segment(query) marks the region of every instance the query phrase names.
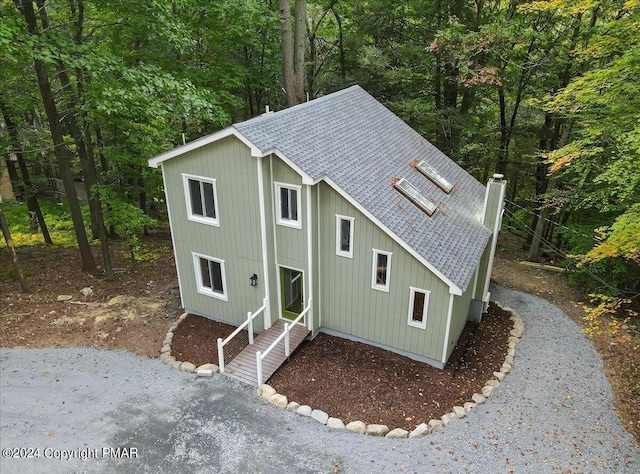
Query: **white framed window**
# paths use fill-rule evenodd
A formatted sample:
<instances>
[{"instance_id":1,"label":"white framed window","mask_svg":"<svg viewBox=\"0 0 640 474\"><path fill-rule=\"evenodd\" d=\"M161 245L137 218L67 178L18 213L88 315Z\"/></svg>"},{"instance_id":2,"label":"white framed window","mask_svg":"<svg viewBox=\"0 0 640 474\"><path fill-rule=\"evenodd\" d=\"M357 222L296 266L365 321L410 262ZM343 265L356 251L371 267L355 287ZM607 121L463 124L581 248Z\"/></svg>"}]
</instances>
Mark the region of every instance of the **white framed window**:
<instances>
[{"instance_id":1,"label":"white framed window","mask_svg":"<svg viewBox=\"0 0 640 474\"><path fill-rule=\"evenodd\" d=\"M354 217L349 217L340 215L336 215L336 254L340 256L352 258L353 256L353 246L354 224Z\"/></svg>"},{"instance_id":2,"label":"white framed window","mask_svg":"<svg viewBox=\"0 0 640 474\"><path fill-rule=\"evenodd\" d=\"M300 216L301 208L301 186L281 183L275 183L276 203L276 219L278 224L295 228L302 228Z\"/></svg>"},{"instance_id":3,"label":"white framed window","mask_svg":"<svg viewBox=\"0 0 640 474\"><path fill-rule=\"evenodd\" d=\"M428 306L430 291L412 287L410 287L410 296L408 314L408 325L419 328L424 329L426 328Z\"/></svg>"},{"instance_id":4,"label":"white framed window","mask_svg":"<svg viewBox=\"0 0 640 474\"><path fill-rule=\"evenodd\" d=\"M388 292L390 285L390 274L392 253L379 250L373 248L372 281L372 288L383 291Z\"/></svg>"},{"instance_id":5,"label":"white framed window","mask_svg":"<svg viewBox=\"0 0 640 474\"><path fill-rule=\"evenodd\" d=\"M196 278L197 290L199 293L227 301L228 299L225 272L225 264L224 260L196 253L192 253Z\"/></svg>"},{"instance_id":6,"label":"white framed window","mask_svg":"<svg viewBox=\"0 0 640 474\"><path fill-rule=\"evenodd\" d=\"M189 220L216 226L220 226L219 218L217 192L215 179L186 174L182 174L187 210L187 215Z\"/></svg>"}]
</instances>

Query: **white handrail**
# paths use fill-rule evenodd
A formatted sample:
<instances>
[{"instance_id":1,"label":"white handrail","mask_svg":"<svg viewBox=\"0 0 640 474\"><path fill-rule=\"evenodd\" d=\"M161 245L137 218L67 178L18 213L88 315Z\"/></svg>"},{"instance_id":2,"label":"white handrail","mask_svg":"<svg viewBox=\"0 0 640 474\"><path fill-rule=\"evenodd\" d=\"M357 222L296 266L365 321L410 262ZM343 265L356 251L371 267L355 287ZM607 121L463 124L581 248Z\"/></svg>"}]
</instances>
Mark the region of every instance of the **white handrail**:
<instances>
[{"instance_id":1,"label":"white handrail","mask_svg":"<svg viewBox=\"0 0 640 474\"><path fill-rule=\"evenodd\" d=\"M252 345L254 341L253 334L253 320L267 307L268 299L264 297L263 304L259 309L254 312L248 312L246 321L235 329L228 337L223 340L220 338L217 339L218 356L220 374L224 372L224 359L223 348L228 342L245 328L248 326L248 332L249 344Z\"/></svg>"},{"instance_id":2,"label":"white handrail","mask_svg":"<svg viewBox=\"0 0 640 474\"><path fill-rule=\"evenodd\" d=\"M305 317L310 310L312 302L312 299L310 298L307 306L296 319L289 323L285 323L284 330L264 352L258 351L256 353L257 375L257 382L258 386L262 384L262 361L277 345L284 337L285 341L285 355L287 358L290 354L290 336L289 338L290 327L297 323L299 323L301 319Z\"/></svg>"}]
</instances>

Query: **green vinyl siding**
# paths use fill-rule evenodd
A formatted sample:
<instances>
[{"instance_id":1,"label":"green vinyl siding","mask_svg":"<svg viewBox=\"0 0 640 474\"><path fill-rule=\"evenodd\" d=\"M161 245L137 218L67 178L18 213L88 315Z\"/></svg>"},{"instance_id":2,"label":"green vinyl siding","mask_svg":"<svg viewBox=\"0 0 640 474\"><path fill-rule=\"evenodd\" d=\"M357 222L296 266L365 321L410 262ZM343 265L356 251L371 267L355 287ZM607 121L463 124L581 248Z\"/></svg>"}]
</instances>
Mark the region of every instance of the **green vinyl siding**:
<instances>
[{"instance_id":1,"label":"green vinyl siding","mask_svg":"<svg viewBox=\"0 0 640 474\"><path fill-rule=\"evenodd\" d=\"M277 263L284 266L306 270L307 236L307 201L306 190L302 183L302 179L300 175L275 155L271 155L271 167L272 173L270 186L273 194L275 191L275 183L287 184L301 187L298 191L301 195L300 204L298 211L298 216L301 222L301 228L294 228L281 225L275 223L275 232ZM272 218L274 223L277 221L277 216L280 211L277 207L277 200L275 194L273 197L273 206L274 214Z\"/></svg>"},{"instance_id":2,"label":"green vinyl siding","mask_svg":"<svg viewBox=\"0 0 640 474\"><path fill-rule=\"evenodd\" d=\"M264 277L263 273L256 158L251 157L249 148L234 137L228 137L206 147L202 147L162 163L164 173L177 266L185 310L237 324L245 320L248 311L253 311L261 306L264 295ZM192 221L187 219L187 205L182 173L216 180L219 227ZM192 252L208 256L225 261L226 287L227 302L197 292L196 279ZM249 276L258 274L258 286L250 287ZM258 331L262 329L262 317L255 320Z\"/></svg>"},{"instance_id":3,"label":"green vinyl siding","mask_svg":"<svg viewBox=\"0 0 640 474\"><path fill-rule=\"evenodd\" d=\"M452 352L458 339L464 328L468 319L469 308L473 292L473 286L471 283L465 292L460 296L454 296L453 307L451 318L451 322L447 347L446 358L447 360Z\"/></svg>"},{"instance_id":4,"label":"green vinyl siding","mask_svg":"<svg viewBox=\"0 0 640 474\"><path fill-rule=\"evenodd\" d=\"M319 235L321 310L321 326L347 334L441 361L446 329L449 300L449 287L363 214L327 184L319 183L320 209ZM417 328L408 325L410 286L430 290L426 329ZM390 287L388 292L372 289L372 249L391 252ZM346 258L336 255L336 214L354 217L353 258Z\"/></svg>"}]
</instances>

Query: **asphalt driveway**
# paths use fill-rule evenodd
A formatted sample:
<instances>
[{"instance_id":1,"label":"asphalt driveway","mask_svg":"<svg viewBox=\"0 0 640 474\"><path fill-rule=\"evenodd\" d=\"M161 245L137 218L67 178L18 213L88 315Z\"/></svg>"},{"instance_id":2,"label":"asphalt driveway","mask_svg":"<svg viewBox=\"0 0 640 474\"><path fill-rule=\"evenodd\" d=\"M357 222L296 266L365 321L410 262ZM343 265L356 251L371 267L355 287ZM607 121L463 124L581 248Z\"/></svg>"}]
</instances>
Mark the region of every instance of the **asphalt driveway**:
<instances>
[{"instance_id":1,"label":"asphalt driveway","mask_svg":"<svg viewBox=\"0 0 640 474\"><path fill-rule=\"evenodd\" d=\"M526 331L517 349L514 369L489 401L435 435L417 439L391 440L329 430L326 426L268 405L255 395L255 390L218 375L206 380L168 368L158 360L141 359L128 353L100 351L90 349L0 350L0 445L3 454L0 465L2 474L18 472L235 472L471 472L475 473L518 472L597 472L640 473L640 447L624 429L614 411L612 390L604 375L601 359L576 325L557 308L536 297L494 287L493 298L521 313Z\"/></svg>"}]
</instances>

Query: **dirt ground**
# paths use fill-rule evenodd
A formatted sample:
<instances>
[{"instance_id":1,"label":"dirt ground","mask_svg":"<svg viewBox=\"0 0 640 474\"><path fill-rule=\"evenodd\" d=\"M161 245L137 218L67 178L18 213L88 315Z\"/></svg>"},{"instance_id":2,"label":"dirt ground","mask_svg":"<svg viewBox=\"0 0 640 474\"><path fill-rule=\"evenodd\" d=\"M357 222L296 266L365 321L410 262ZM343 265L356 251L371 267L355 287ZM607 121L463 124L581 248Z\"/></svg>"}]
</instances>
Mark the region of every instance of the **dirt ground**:
<instances>
[{"instance_id":1,"label":"dirt ground","mask_svg":"<svg viewBox=\"0 0 640 474\"><path fill-rule=\"evenodd\" d=\"M140 262L130 269L127 252L114 243L115 266L122 269L111 282L82 272L78 252L73 249L46 249L42 247L18 248L18 255L33 293L21 294L19 284L6 276L11 265L9 251L0 248L0 347L94 347L104 349L124 349L145 357L157 357L167 329L181 313L175 268L168 229L152 231L151 236L143 238L143 245L159 254L155 260ZM493 279L499 285L537 295L560 307L573 320L582 326L583 304L588 302L578 289L568 286L566 275L527 267L517 263L524 258L521 240L504 232L497 251ZM640 378L637 371L640 366L640 336L630 328L630 341L622 343L605 333L592 341L604 359L606 372L614 389L617 410L625 426L640 440ZM86 297L79 291L89 286L94 293ZM71 296L70 300L58 302L58 295Z\"/></svg>"},{"instance_id":2,"label":"dirt ground","mask_svg":"<svg viewBox=\"0 0 640 474\"><path fill-rule=\"evenodd\" d=\"M131 269L127 252L117 243L112 244L112 256L117 272L113 281L107 281L100 277L82 272L78 249L33 247L18 248L18 257L32 293L21 293L19 284L0 280L0 347L42 348L47 347L93 347L103 349L125 349L142 356L157 357L168 327L181 314L176 274L168 230L157 230L144 239L144 246L157 252L158 256L154 261L139 262ZM0 252L0 268L11 268L9 252L4 247ZM87 286L94 293L85 297L80 291ZM58 296L71 298L65 301L58 301Z\"/></svg>"}]
</instances>

